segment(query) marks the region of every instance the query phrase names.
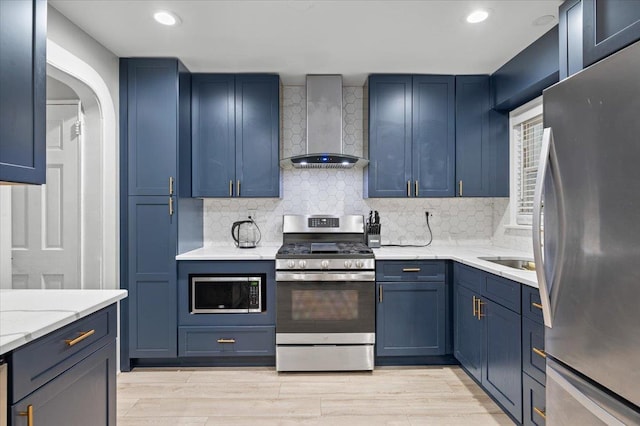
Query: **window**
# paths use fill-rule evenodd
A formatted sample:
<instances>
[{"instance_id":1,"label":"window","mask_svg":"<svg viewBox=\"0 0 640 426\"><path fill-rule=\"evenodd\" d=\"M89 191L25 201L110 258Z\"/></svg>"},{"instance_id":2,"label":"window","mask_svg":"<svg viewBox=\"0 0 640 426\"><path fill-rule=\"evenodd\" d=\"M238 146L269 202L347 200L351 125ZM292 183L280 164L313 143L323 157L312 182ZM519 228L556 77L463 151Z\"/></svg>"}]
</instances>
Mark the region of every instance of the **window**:
<instances>
[{"instance_id":1,"label":"window","mask_svg":"<svg viewBox=\"0 0 640 426\"><path fill-rule=\"evenodd\" d=\"M540 97L524 105L510 113L510 123L511 133L510 137L511 155L511 224L518 226L531 226L533 214L533 202L543 130L542 103L542 98Z\"/></svg>"}]
</instances>

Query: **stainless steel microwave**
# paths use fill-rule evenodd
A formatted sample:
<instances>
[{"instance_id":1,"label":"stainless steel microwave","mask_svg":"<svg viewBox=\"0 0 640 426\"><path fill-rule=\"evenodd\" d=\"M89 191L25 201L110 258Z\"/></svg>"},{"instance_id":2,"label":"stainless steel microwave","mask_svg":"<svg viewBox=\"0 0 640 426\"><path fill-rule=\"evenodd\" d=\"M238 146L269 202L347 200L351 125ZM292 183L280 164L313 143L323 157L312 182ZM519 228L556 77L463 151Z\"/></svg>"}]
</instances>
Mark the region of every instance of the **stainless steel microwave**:
<instances>
[{"instance_id":1,"label":"stainless steel microwave","mask_svg":"<svg viewBox=\"0 0 640 426\"><path fill-rule=\"evenodd\" d=\"M228 313L257 313L265 310L266 283L266 277L256 276L190 276L190 314Z\"/></svg>"}]
</instances>

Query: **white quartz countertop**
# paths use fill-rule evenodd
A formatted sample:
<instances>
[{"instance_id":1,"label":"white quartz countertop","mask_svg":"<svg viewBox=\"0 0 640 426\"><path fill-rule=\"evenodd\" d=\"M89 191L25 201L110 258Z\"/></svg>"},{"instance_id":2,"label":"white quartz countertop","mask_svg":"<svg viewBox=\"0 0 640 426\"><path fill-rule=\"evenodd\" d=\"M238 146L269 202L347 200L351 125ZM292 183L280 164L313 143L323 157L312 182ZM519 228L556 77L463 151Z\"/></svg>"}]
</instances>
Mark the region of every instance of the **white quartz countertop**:
<instances>
[{"instance_id":1,"label":"white quartz countertop","mask_svg":"<svg viewBox=\"0 0 640 426\"><path fill-rule=\"evenodd\" d=\"M535 272L515 269L480 259L480 257L505 257L527 259L532 259L532 254L511 249L497 247L489 244L468 244L460 243L453 245L435 244L428 247L383 247L374 250L376 260L424 260L435 259L456 261L506 278L538 289L537 279ZM197 249L177 256L176 260L274 260L279 246L262 246L251 249L241 249L233 247L211 246Z\"/></svg>"},{"instance_id":2,"label":"white quartz countertop","mask_svg":"<svg viewBox=\"0 0 640 426\"><path fill-rule=\"evenodd\" d=\"M4 354L34 340L127 297L127 290L13 290L5 289L0 291L0 355Z\"/></svg>"}]
</instances>

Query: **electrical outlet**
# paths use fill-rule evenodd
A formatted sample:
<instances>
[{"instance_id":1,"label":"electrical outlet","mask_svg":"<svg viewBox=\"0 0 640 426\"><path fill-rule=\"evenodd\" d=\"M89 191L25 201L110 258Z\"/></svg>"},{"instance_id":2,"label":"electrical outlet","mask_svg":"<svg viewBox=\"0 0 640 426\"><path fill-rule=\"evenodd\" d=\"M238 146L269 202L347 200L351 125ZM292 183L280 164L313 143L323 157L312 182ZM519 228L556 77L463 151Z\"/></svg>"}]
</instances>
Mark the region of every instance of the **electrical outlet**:
<instances>
[{"instance_id":1,"label":"electrical outlet","mask_svg":"<svg viewBox=\"0 0 640 426\"><path fill-rule=\"evenodd\" d=\"M253 209L248 209L247 212L247 217L253 219L254 221L257 220L257 210Z\"/></svg>"}]
</instances>

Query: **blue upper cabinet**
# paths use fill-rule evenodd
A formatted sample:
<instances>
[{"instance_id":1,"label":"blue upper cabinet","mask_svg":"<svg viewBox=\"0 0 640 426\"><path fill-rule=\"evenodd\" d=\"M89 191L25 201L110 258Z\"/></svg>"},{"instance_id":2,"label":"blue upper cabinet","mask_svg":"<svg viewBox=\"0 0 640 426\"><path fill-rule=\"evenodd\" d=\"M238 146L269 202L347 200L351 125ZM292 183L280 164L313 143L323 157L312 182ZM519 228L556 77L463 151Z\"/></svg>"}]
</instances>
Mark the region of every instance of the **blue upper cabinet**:
<instances>
[{"instance_id":1,"label":"blue upper cabinet","mask_svg":"<svg viewBox=\"0 0 640 426\"><path fill-rule=\"evenodd\" d=\"M582 0L566 0L559 8L559 23L558 27L559 31L559 78L561 80L583 69L583 23Z\"/></svg>"},{"instance_id":2,"label":"blue upper cabinet","mask_svg":"<svg viewBox=\"0 0 640 426\"><path fill-rule=\"evenodd\" d=\"M280 188L279 147L280 130L279 103L280 82L278 75L263 75L197 74L193 76L192 91L192 197L278 197Z\"/></svg>"},{"instance_id":3,"label":"blue upper cabinet","mask_svg":"<svg viewBox=\"0 0 640 426\"><path fill-rule=\"evenodd\" d=\"M226 197L231 196L232 186L235 179L235 80L233 75L227 74L194 74L192 80L192 141L193 145L192 156L192 196Z\"/></svg>"},{"instance_id":4,"label":"blue upper cabinet","mask_svg":"<svg viewBox=\"0 0 640 426\"><path fill-rule=\"evenodd\" d=\"M454 197L455 155L456 134L455 93L454 76L413 76L412 142L412 155L413 195L417 197Z\"/></svg>"},{"instance_id":5,"label":"blue upper cabinet","mask_svg":"<svg viewBox=\"0 0 640 426\"><path fill-rule=\"evenodd\" d=\"M626 46L640 40L640 1L636 0L583 0L582 4L583 24L583 43L584 67L588 66Z\"/></svg>"},{"instance_id":6,"label":"blue upper cabinet","mask_svg":"<svg viewBox=\"0 0 640 426\"><path fill-rule=\"evenodd\" d=\"M508 197L508 185L500 184L509 178L508 144L497 135L490 136L490 125L489 121L490 105L489 75L466 75L456 77L456 195L460 197ZM506 150L508 155L501 155Z\"/></svg>"},{"instance_id":7,"label":"blue upper cabinet","mask_svg":"<svg viewBox=\"0 0 640 426\"><path fill-rule=\"evenodd\" d=\"M126 59L127 67L127 93L128 101L127 116L128 164L128 195L169 195L171 181L176 180L177 174L178 104L178 72L179 62L174 59Z\"/></svg>"},{"instance_id":8,"label":"blue upper cabinet","mask_svg":"<svg viewBox=\"0 0 640 426\"><path fill-rule=\"evenodd\" d=\"M236 136L236 195L243 197L279 197L279 178L280 174L279 157L279 77L275 75L237 75L235 83Z\"/></svg>"},{"instance_id":9,"label":"blue upper cabinet","mask_svg":"<svg viewBox=\"0 0 640 426\"><path fill-rule=\"evenodd\" d=\"M46 32L47 10L46 0L17 0L0 2L0 182L12 182L36 184L45 184L46 170L46 139L45 135L46 117Z\"/></svg>"},{"instance_id":10,"label":"blue upper cabinet","mask_svg":"<svg viewBox=\"0 0 640 426\"><path fill-rule=\"evenodd\" d=\"M375 75L369 77L368 83L369 97L369 153L370 161L367 171L368 197L406 197L410 195L408 183L412 177L411 168L412 112L412 77L403 75Z\"/></svg>"},{"instance_id":11,"label":"blue upper cabinet","mask_svg":"<svg viewBox=\"0 0 640 426\"><path fill-rule=\"evenodd\" d=\"M369 112L369 164L365 186L365 192L367 197L441 197L454 195L455 108L455 89L453 76L426 75L422 76L392 75L371 75L368 80Z\"/></svg>"}]
</instances>

